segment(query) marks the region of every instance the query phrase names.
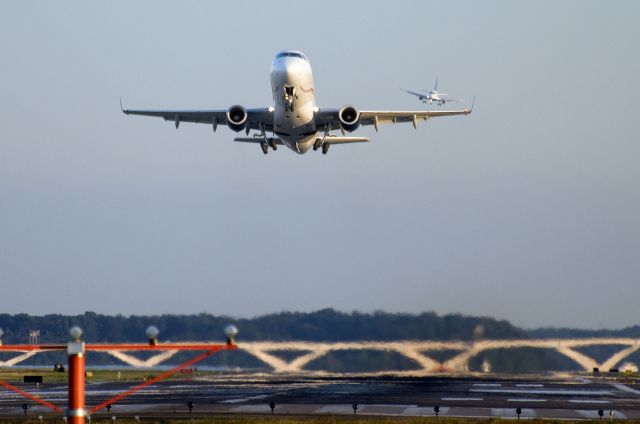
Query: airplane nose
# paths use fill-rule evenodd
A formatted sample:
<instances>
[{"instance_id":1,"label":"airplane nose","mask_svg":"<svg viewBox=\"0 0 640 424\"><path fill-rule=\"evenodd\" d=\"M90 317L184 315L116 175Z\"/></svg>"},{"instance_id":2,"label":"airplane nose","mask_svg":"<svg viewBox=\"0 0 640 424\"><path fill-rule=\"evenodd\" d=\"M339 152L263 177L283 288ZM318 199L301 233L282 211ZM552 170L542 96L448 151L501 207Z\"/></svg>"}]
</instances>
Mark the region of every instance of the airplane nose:
<instances>
[{"instance_id":1,"label":"airplane nose","mask_svg":"<svg viewBox=\"0 0 640 424\"><path fill-rule=\"evenodd\" d=\"M300 62L299 60L288 60L285 64L285 72L288 79L295 78L303 74L304 68Z\"/></svg>"},{"instance_id":2,"label":"airplane nose","mask_svg":"<svg viewBox=\"0 0 640 424\"><path fill-rule=\"evenodd\" d=\"M310 71L309 66L306 62L301 59L295 58L291 58L287 57L279 60L280 61L275 62L272 68L272 72L276 74L279 79L283 79L287 81L291 81L297 79L301 76Z\"/></svg>"}]
</instances>

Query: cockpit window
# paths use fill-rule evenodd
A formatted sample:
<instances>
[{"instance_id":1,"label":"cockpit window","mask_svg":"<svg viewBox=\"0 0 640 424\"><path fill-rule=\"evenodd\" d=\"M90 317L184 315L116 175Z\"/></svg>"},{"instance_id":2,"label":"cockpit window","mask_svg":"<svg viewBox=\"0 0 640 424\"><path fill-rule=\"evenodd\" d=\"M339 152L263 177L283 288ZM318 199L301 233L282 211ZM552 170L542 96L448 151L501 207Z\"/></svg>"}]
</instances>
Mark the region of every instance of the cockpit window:
<instances>
[{"instance_id":1,"label":"cockpit window","mask_svg":"<svg viewBox=\"0 0 640 424\"><path fill-rule=\"evenodd\" d=\"M306 61L307 60L305 56L303 54L296 52L281 52L276 56L276 60L277 59L285 57L295 57L300 58Z\"/></svg>"}]
</instances>

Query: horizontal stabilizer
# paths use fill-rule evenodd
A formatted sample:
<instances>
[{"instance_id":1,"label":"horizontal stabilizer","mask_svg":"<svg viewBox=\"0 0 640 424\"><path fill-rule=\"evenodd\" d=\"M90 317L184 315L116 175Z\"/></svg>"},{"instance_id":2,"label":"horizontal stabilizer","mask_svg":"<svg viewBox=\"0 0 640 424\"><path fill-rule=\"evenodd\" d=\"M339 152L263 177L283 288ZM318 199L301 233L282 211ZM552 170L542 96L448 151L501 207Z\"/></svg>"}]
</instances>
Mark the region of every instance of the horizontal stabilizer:
<instances>
[{"instance_id":1,"label":"horizontal stabilizer","mask_svg":"<svg viewBox=\"0 0 640 424\"><path fill-rule=\"evenodd\" d=\"M234 141L239 142L257 143L261 143L265 141L264 137L237 137L239 138L234 138ZM282 140L278 138L267 137L266 141L270 144L273 142L278 145L283 145Z\"/></svg>"},{"instance_id":2,"label":"horizontal stabilizer","mask_svg":"<svg viewBox=\"0 0 640 424\"><path fill-rule=\"evenodd\" d=\"M370 140L366 137L357 137L335 136L327 136L323 141L327 144L344 144L348 143L367 142ZM319 140L322 140L320 137Z\"/></svg>"}]
</instances>

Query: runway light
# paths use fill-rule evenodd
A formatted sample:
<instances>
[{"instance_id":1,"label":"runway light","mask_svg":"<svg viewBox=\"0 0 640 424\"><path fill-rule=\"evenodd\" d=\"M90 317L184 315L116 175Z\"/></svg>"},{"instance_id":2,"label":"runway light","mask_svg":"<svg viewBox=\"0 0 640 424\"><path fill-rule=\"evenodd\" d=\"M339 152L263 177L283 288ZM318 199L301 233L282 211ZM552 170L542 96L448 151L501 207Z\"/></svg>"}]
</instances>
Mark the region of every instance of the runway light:
<instances>
[{"instance_id":1,"label":"runway light","mask_svg":"<svg viewBox=\"0 0 640 424\"><path fill-rule=\"evenodd\" d=\"M227 344L230 345L234 343L235 336L239 333L238 328L231 324L227 326L226 326L224 330L224 334L225 334L227 340Z\"/></svg>"},{"instance_id":2,"label":"runway light","mask_svg":"<svg viewBox=\"0 0 640 424\"><path fill-rule=\"evenodd\" d=\"M438 417L440 409L440 408L437 404L435 407L434 405L434 409L433 407L436 417Z\"/></svg>"},{"instance_id":3,"label":"runway light","mask_svg":"<svg viewBox=\"0 0 640 424\"><path fill-rule=\"evenodd\" d=\"M159 332L158 328L152 325L148 327L145 331L145 333L149 340L149 345L153 346L157 345L158 341L157 338L159 334Z\"/></svg>"},{"instance_id":4,"label":"runway light","mask_svg":"<svg viewBox=\"0 0 640 424\"><path fill-rule=\"evenodd\" d=\"M82 329L78 326L74 326L69 330L69 334L73 342L79 342L81 337L83 333Z\"/></svg>"},{"instance_id":5,"label":"runway light","mask_svg":"<svg viewBox=\"0 0 640 424\"><path fill-rule=\"evenodd\" d=\"M352 407L354 412L354 414L356 414L358 407L358 403L353 403Z\"/></svg>"},{"instance_id":6,"label":"runway light","mask_svg":"<svg viewBox=\"0 0 640 424\"><path fill-rule=\"evenodd\" d=\"M275 402L271 401L269 405L270 409L271 409L271 413L274 413L275 407L276 406Z\"/></svg>"},{"instance_id":7,"label":"runway light","mask_svg":"<svg viewBox=\"0 0 640 424\"><path fill-rule=\"evenodd\" d=\"M521 413L522 413L522 410L519 406L517 409L516 407L516 413L519 421L520 417Z\"/></svg>"}]
</instances>

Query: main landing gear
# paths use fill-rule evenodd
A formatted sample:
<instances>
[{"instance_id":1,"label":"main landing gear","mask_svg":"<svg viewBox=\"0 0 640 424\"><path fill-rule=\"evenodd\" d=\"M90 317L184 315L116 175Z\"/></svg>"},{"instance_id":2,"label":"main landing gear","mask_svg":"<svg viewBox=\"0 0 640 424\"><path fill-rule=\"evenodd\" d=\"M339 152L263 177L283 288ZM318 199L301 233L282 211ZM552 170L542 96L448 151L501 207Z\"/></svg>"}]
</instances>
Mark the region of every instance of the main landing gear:
<instances>
[{"instance_id":1,"label":"main landing gear","mask_svg":"<svg viewBox=\"0 0 640 424\"><path fill-rule=\"evenodd\" d=\"M313 150L316 151L321 147L322 148L322 152L325 156L329 150L330 144L326 142L326 138L329 134L329 125L325 126L325 131L322 138L317 138L313 146Z\"/></svg>"},{"instance_id":2,"label":"main landing gear","mask_svg":"<svg viewBox=\"0 0 640 424\"><path fill-rule=\"evenodd\" d=\"M265 155L268 154L268 151L270 147L273 151L277 151L277 146L276 142L274 138L266 138L265 136L264 141L263 140L260 144L262 151Z\"/></svg>"},{"instance_id":3,"label":"main landing gear","mask_svg":"<svg viewBox=\"0 0 640 424\"><path fill-rule=\"evenodd\" d=\"M277 149L276 138L268 138L266 135L266 131L264 125L260 124L261 132L259 136L258 134L258 137L262 137L263 141L260 143L263 154L268 154L268 148L271 147L275 152Z\"/></svg>"}]
</instances>

